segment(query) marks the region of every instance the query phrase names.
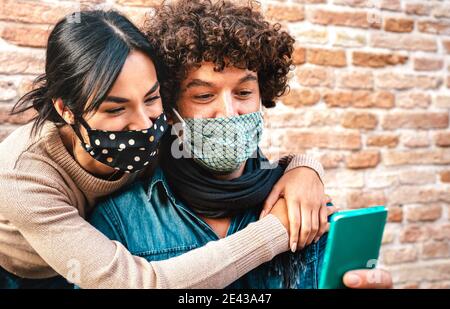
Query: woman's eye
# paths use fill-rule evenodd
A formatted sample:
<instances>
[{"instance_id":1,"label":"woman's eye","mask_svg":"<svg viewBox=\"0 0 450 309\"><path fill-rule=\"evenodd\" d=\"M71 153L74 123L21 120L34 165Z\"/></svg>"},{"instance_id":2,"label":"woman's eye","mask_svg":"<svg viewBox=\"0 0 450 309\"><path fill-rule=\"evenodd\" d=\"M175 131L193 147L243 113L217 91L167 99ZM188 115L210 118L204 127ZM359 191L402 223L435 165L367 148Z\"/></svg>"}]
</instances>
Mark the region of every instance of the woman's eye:
<instances>
[{"instance_id":1,"label":"woman's eye","mask_svg":"<svg viewBox=\"0 0 450 309\"><path fill-rule=\"evenodd\" d=\"M112 114L116 114L122 111L123 110L125 109L122 107L120 108L113 109L107 110L106 109L106 113Z\"/></svg>"},{"instance_id":2,"label":"woman's eye","mask_svg":"<svg viewBox=\"0 0 450 309\"><path fill-rule=\"evenodd\" d=\"M155 96L150 98L146 100L145 99L145 104L150 105L156 101L157 100L161 98L160 96Z\"/></svg>"}]
</instances>

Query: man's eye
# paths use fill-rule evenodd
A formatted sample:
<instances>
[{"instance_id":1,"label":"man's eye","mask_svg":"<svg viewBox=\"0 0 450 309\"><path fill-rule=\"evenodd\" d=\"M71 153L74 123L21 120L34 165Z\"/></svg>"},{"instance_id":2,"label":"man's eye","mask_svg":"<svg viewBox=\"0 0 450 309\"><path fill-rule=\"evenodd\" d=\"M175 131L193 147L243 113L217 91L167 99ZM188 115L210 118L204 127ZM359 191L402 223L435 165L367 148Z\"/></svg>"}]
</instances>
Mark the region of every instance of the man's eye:
<instances>
[{"instance_id":1,"label":"man's eye","mask_svg":"<svg viewBox=\"0 0 450 309\"><path fill-rule=\"evenodd\" d=\"M252 92L250 91L242 91L238 92L238 95L244 97L246 97L252 94Z\"/></svg>"},{"instance_id":2,"label":"man's eye","mask_svg":"<svg viewBox=\"0 0 450 309\"><path fill-rule=\"evenodd\" d=\"M200 95L194 96L195 99L204 100L209 99L214 96L211 94L204 94Z\"/></svg>"},{"instance_id":3,"label":"man's eye","mask_svg":"<svg viewBox=\"0 0 450 309\"><path fill-rule=\"evenodd\" d=\"M106 110L106 113L112 114L116 114L122 111L123 110L125 109L121 107L121 108L112 109L108 110Z\"/></svg>"}]
</instances>

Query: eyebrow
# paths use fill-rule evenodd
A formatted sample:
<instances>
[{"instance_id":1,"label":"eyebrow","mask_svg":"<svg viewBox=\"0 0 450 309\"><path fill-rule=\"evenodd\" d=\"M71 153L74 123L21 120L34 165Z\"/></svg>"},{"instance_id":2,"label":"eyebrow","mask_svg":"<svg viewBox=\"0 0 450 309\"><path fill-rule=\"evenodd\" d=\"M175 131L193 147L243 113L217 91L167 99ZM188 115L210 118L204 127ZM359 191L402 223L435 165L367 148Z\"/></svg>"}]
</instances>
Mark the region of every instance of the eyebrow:
<instances>
[{"instance_id":1,"label":"eyebrow","mask_svg":"<svg viewBox=\"0 0 450 309\"><path fill-rule=\"evenodd\" d=\"M255 75L248 73L250 74L248 74L244 77L239 80L239 84L240 84L250 81L257 81L257 77Z\"/></svg>"},{"instance_id":2,"label":"eyebrow","mask_svg":"<svg viewBox=\"0 0 450 309\"><path fill-rule=\"evenodd\" d=\"M194 79L188 83L185 88L186 90L193 87L198 87L202 86L207 87L214 87L215 84L210 82L204 81L200 79ZM250 81L257 81L257 77L254 75L250 73L248 74L240 79L239 78L238 84L241 84Z\"/></svg>"},{"instance_id":3,"label":"eyebrow","mask_svg":"<svg viewBox=\"0 0 450 309\"><path fill-rule=\"evenodd\" d=\"M105 101L117 103L124 103L129 102L129 99L120 97L112 96L108 96L105 100ZM153 93L157 90L160 85L158 81L152 86L152 87L145 95L144 97L146 97Z\"/></svg>"}]
</instances>

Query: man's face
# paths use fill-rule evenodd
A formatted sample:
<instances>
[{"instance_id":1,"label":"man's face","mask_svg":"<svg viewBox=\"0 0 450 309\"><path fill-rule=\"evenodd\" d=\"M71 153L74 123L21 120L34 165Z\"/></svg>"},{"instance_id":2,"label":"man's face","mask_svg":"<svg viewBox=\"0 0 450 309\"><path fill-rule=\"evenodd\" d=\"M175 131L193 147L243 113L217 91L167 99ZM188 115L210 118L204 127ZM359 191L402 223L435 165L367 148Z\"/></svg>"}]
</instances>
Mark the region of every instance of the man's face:
<instances>
[{"instance_id":1,"label":"man's face","mask_svg":"<svg viewBox=\"0 0 450 309\"><path fill-rule=\"evenodd\" d=\"M177 104L178 111L183 118L215 118L236 116L256 112L260 110L260 94L257 74L254 72L234 67L226 67L222 72L214 72L214 64L210 62L205 62L198 68L191 69L182 83L180 95Z\"/></svg>"}]
</instances>

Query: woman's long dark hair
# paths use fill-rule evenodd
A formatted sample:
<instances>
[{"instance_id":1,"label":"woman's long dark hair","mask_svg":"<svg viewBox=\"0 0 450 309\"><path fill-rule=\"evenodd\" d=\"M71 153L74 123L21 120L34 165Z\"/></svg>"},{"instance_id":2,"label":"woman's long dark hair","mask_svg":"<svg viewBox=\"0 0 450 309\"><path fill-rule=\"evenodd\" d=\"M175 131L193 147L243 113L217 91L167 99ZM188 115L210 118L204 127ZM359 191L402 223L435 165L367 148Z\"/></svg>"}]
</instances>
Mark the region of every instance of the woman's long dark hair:
<instances>
[{"instance_id":1,"label":"woman's long dark hair","mask_svg":"<svg viewBox=\"0 0 450 309\"><path fill-rule=\"evenodd\" d=\"M78 121L84 114L97 110L106 97L119 74L131 50L139 50L148 55L154 62L157 72L160 72L160 62L156 57L152 47L141 31L125 17L116 11L96 11L83 11L78 13L80 18L74 19L71 13L56 24L48 39L46 55L45 73L36 78L33 89L20 98L11 111L11 115L19 114L33 108L37 111L37 115L33 118L32 134L36 133L43 125L46 120L59 124L65 123L52 104L54 99L61 98L65 106L74 113L76 123L78 127Z\"/></svg>"}]
</instances>

